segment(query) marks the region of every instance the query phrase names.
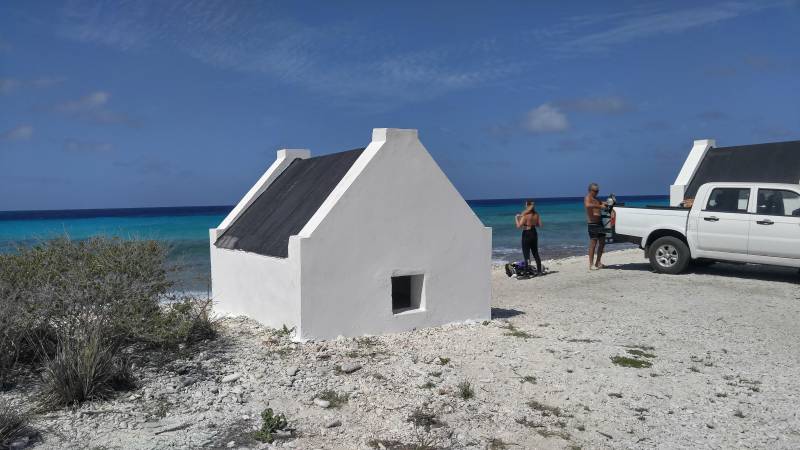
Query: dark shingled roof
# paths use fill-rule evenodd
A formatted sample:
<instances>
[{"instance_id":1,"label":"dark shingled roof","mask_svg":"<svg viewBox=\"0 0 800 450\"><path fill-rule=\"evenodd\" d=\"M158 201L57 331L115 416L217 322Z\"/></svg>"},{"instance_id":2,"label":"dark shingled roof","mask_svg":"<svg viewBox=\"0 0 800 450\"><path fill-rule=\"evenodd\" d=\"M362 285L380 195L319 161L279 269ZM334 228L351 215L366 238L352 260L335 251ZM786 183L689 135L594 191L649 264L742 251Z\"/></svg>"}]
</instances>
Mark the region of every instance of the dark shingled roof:
<instances>
[{"instance_id":1,"label":"dark shingled roof","mask_svg":"<svg viewBox=\"0 0 800 450\"><path fill-rule=\"evenodd\" d=\"M362 148L306 159L298 159L292 162L216 241L215 245L219 248L242 250L269 256L286 258L288 254L288 242L290 236L298 234L344 176L364 149Z\"/></svg>"},{"instance_id":2,"label":"dark shingled roof","mask_svg":"<svg viewBox=\"0 0 800 450\"><path fill-rule=\"evenodd\" d=\"M693 198L701 185L710 182L760 182L796 184L800 182L800 141L789 141L784 142L728 147L722 147L709 149L688 186L685 193L685 198Z\"/></svg>"}]
</instances>

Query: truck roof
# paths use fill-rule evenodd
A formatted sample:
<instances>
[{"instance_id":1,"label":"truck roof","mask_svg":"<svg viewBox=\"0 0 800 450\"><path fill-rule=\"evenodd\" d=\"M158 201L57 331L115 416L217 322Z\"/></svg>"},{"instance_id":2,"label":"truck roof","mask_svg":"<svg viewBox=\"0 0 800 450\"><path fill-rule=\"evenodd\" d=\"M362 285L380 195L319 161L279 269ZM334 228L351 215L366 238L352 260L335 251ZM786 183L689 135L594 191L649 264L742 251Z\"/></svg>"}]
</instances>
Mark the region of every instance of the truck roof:
<instances>
[{"instance_id":1,"label":"truck roof","mask_svg":"<svg viewBox=\"0 0 800 450\"><path fill-rule=\"evenodd\" d=\"M708 185L723 187L755 187L760 188L783 189L796 190L800 189L800 184L774 183L748 182L712 182L710 183L705 183L700 187Z\"/></svg>"}]
</instances>

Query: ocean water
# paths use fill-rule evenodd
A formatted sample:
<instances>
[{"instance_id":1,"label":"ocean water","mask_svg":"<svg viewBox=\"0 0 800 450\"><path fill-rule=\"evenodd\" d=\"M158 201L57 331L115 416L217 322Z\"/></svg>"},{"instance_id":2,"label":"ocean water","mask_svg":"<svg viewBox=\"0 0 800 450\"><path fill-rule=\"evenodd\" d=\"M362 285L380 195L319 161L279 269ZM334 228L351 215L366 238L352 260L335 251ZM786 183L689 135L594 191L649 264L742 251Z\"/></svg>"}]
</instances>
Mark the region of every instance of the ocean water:
<instances>
[{"instance_id":1,"label":"ocean water","mask_svg":"<svg viewBox=\"0 0 800 450\"><path fill-rule=\"evenodd\" d=\"M100 235L137 239L154 239L167 243L170 248L170 259L184 268L177 280L182 288L189 290L207 290L210 268L209 262L208 229L217 226L233 206L204 207L155 208L0 212L0 252L11 252L17 248L61 236L67 236L72 239L83 239ZM542 218L543 226L539 233L540 256L545 259L584 254L588 242L582 198L547 198L536 200L537 209ZM467 202L483 223L493 229L493 261L498 262L521 259L520 232L514 226L514 215L523 209L524 199L504 199L500 200L473 200ZM638 196L634 197L618 197L618 201L637 206L668 204L668 196ZM613 244L610 248L624 248L624 244Z\"/></svg>"}]
</instances>

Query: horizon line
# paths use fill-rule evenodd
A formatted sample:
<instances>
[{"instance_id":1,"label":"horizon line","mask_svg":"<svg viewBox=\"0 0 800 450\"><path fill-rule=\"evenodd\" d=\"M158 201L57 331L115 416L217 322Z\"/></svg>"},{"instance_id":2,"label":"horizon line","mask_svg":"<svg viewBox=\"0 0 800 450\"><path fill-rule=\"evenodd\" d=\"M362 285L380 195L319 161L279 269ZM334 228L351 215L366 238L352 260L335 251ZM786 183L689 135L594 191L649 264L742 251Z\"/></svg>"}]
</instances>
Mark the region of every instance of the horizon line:
<instances>
[{"instance_id":1,"label":"horizon line","mask_svg":"<svg viewBox=\"0 0 800 450\"><path fill-rule=\"evenodd\" d=\"M78 212L101 211L147 210L166 209L190 209L213 208L235 208L235 204L229 205L193 205L171 206L146 206L124 207L105 207L83 208L53 209L10 210L0 210L0 216L7 214L38 213L45 213L66 212L71 211ZM504 197L473 199L465 199L466 202L488 202L511 201L524 201L530 199L537 201L560 200L580 199L582 196L537 197L535 196L524 196L522 197ZM622 194L617 197L636 198L644 198L669 197L669 195L661 194L627 195Z\"/></svg>"}]
</instances>

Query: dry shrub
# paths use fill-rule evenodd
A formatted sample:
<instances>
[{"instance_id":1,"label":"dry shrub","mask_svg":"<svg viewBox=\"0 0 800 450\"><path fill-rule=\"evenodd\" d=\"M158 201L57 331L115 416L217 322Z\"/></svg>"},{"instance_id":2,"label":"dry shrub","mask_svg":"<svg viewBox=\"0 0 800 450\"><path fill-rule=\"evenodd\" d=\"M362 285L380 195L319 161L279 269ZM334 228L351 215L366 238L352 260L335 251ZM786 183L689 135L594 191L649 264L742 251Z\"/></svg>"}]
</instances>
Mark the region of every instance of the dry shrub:
<instances>
[{"instance_id":1,"label":"dry shrub","mask_svg":"<svg viewBox=\"0 0 800 450\"><path fill-rule=\"evenodd\" d=\"M171 349L216 336L216 324L211 318L211 301L171 295L173 284L168 278L167 247L157 242L98 237L82 241L72 241L65 238L44 242L33 247L19 248L16 253L0 255L0 326L0 353L0 384L10 384L17 364L44 364L45 396L49 404L70 404L92 398L104 398L117 387L129 385L130 377L124 363L115 357L125 346L144 343L147 347Z\"/></svg>"},{"instance_id":2,"label":"dry shrub","mask_svg":"<svg viewBox=\"0 0 800 450\"><path fill-rule=\"evenodd\" d=\"M74 405L89 400L110 398L116 391L127 390L135 387L128 362L120 356L119 345L105 336L100 328L95 327L89 330L58 338L54 356L43 356L44 362L42 400L44 405L52 407Z\"/></svg>"},{"instance_id":3,"label":"dry shrub","mask_svg":"<svg viewBox=\"0 0 800 450\"><path fill-rule=\"evenodd\" d=\"M27 437L35 437L37 433L28 424L28 416L13 409L7 405L0 403L0 449L5 449L9 448L11 444L20 439Z\"/></svg>"}]
</instances>

